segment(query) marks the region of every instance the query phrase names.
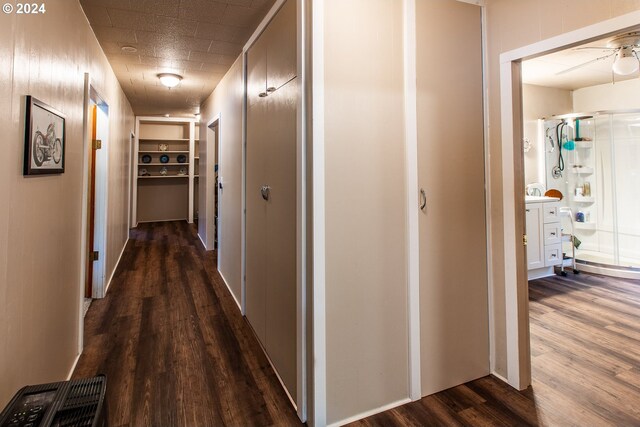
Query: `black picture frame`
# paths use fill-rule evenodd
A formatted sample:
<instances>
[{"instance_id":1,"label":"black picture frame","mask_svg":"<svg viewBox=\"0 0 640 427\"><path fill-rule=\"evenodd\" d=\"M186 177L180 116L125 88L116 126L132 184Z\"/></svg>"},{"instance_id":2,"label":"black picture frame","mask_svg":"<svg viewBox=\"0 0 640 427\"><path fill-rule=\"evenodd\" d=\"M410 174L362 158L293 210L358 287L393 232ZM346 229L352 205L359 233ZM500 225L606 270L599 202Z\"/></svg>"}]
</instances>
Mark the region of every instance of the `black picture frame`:
<instances>
[{"instance_id":1,"label":"black picture frame","mask_svg":"<svg viewBox=\"0 0 640 427\"><path fill-rule=\"evenodd\" d=\"M62 174L65 168L66 128L66 116L57 110L32 96L26 95L25 142L23 175Z\"/></svg>"}]
</instances>

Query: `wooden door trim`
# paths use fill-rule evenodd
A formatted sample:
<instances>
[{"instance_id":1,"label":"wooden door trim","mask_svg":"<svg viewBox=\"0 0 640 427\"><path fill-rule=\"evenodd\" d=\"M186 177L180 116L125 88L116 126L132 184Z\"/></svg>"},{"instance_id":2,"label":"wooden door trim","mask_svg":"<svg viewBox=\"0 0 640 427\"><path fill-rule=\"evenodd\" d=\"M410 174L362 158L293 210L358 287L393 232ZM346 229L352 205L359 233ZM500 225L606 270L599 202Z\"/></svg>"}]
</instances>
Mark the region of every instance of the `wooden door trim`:
<instances>
[{"instance_id":1,"label":"wooden door trim","mask_svg":"<svg viewBox=\"0 0 640 427\"><path fill-rule=\"evenodd\" d=\"M97 104L91 103L89 107L91 116L90 125L90 137L88 141L89 157L89 173L88 196L87 202L88 206L87 248L84 255L87 263L85 282L85 297L92 298L94 265L91 253L95 250L95 198L96 162L96 151L93 145L97 135Z\"/></svg>"}]
</instances>

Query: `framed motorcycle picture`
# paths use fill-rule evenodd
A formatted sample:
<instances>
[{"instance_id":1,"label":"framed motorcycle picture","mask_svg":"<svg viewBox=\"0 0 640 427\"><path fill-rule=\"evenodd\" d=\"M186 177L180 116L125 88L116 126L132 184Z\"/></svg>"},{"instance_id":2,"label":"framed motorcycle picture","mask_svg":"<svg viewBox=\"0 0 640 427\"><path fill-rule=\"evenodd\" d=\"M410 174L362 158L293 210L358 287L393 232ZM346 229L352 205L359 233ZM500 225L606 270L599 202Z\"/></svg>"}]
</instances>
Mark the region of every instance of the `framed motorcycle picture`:
<instances>
[{"instance_id":1,"label":"framed motorcycle picture","mask_svg":"<svg viewBox=\"0 0 640 427\"><path fill-rule=\"evenodd\" d=\"M26 96L25 144L24 163L23 175L56 174L64 173L65 155L65 135L66 131L65 124L65 115L48 105L31 96Z\"/></svg>"}]
</instances>

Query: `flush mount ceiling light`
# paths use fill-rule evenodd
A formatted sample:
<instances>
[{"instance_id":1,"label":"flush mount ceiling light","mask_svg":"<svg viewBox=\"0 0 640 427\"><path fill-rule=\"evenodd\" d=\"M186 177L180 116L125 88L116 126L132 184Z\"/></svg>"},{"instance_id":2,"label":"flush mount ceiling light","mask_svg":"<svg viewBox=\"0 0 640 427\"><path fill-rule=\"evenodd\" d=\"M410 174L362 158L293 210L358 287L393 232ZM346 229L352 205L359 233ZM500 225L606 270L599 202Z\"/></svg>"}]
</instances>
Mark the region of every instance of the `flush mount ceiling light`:
<instances>
[{"instance_id":1,"label":"flush mount ceiling light","mask_svg":"<svg viewBox=\"0 0 640 427\"><path fill-rule=\"evenodd\" d=\"M577 48L574 50L599 50L607 54L556 73L556 76L573 71L599 61L606 60L610 58L614 59L611 69L614 74L626 76L635 73L640 68L640 64L637 51L640 47L640 32L632 32L623 34L610 39L606 46L586 46Z\"/></svg>"},{"instance_id":2,"label":"flush mount ceiling light","mask_svg":"<svg viewBox=\"0 0 640 427\"><path fill-rule=\"evenodd\" d=\"M131 46L122 46L121 49L122 52L127 53L135 53L139 50L135 47Z\"/></svg>"},{"instance_id":3,"label":"flush mount ceiling light","mask_svg":"<svg viewBox=\"0 0 640 427\"><path fill-rule=\"evenodd\" d=\"M629 75L635 72L639 69L639 64L638 59L634 51L632 46L623 47L618 51L615 62L613 64L612 68L615 73L619 75Z\"/></svg>"},{"instance_id":4,"label":"flush mount ceiling light","mask_svg":"<svg viewBox=\"0 0 640 427\"><path fill-rule=\"evenodd\" d=\"M161 83L165 86L169 88L172 88L178 85L182 79L182 76L176 74L168 73L162 73L157 75L157 76L160 80Z\"/></svg>"}]
</instances>

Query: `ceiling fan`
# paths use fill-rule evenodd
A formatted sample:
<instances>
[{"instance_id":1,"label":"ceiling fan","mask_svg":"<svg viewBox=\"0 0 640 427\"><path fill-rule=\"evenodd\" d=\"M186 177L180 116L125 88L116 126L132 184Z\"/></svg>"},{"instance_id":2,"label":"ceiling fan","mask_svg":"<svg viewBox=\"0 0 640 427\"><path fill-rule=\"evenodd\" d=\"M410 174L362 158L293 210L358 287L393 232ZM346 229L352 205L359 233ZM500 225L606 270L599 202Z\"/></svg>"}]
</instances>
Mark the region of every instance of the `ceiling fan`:
<instances>
[{"instance_id":1,"label":"ceiling fan","mask_svg":"<svg viewBox=\"0 0 640 427\"><path fill-rule=\"evenodd\" d=\"M608 42L606 47L582 47L576 48L576 50L591 49L607 51L607 54L586 62L559 72L555 75L561 75L575 70L596 62L605 60L615 56L612 66L612 73L620 75L629 75L637 71L640 67L640 60L637 53L640 49L640 32L633 32L617 36L613 38Z\"/></svg>"}]
</instances>

